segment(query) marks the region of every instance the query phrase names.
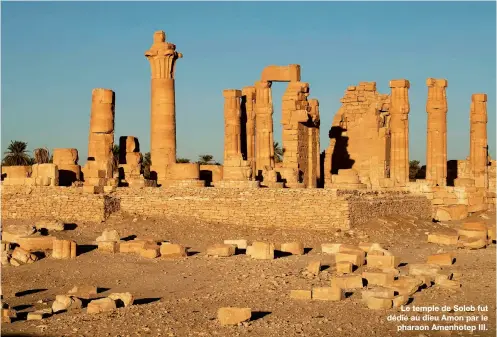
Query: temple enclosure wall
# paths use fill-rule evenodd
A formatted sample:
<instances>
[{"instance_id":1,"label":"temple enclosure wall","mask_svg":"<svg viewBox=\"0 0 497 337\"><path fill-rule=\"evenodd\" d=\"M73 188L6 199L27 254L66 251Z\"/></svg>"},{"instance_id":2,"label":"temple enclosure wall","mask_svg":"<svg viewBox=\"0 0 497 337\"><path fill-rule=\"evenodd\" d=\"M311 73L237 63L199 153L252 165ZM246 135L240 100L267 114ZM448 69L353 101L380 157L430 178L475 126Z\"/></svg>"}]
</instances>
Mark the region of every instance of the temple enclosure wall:
<instances>
[{"instance_id":1,"label":"temple enclosure wall","mask_svg":"<svg viewBox=\"0 0 497 337\"><path fill-rule=\"evenodd\" d=\"M278 227L320 229L339 228L350 228L361 224L375 216L398 214L407 214L431 220L431 205L427 197L401 192L346 191L327 189L266 189L174 188L144 188L140 189L120 188L110 194L88 194L77 188L51 187L2 186L2 219L22 218L29 219L52 217L71 222L86 221L104 221L111 213L119 210L125 213L139 216L189 218L193 220L211 222L222 224L262 227Z\"/></svg>"}]
</instances>

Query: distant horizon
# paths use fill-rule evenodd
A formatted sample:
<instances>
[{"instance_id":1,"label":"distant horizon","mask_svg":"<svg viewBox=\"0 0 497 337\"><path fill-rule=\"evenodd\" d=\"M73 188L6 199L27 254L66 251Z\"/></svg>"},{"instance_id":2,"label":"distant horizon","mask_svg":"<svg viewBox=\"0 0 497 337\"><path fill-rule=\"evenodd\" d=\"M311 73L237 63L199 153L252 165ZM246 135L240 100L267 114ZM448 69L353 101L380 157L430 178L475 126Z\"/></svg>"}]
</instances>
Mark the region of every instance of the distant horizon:
<instances>
[{"instance_id":1,"label":"distant horizon","mask_svg":"<svg viewBox=\"0 0 497 337\"><path fill-rule=\"evenodd\" d=\"M2 158L11 140L26 141L31 155L34 148L77 148L81 166L86 163L92 88L109 88L116 92L115 127L115 145L119 144L119 136L137 136L142 154L150 150L150 66L143 53L151 46L154 31L165 30L167 42L174 43L184 56L178 61L176 72L177 157L196 162L201 154L212 154L216 162L223 163L224 122L222 90L253 85L266 65L301 65L302 81L310 83L310 97L320 101L321 124L320 137L322 153L329 144L328 132L333 118L341 106L340 99L348 86L364 82L376 82L378 93L389 94L389 80L403 78L410 81L409 145L410 159L426 163L426 121L427 77L448 79L447 143L449 160L465 160L469 154L469 116L472 93L487 93L489 156L496 159L496 2L318 2L268 2L200 2L196 3L158 2L3 2L2 7L2 121L1 126ZM281 99L287 84L274 83L273 92L275 141L281 145ZM295 13L300 19L306 14L311 20L295 20Z\"/></svg>"}]
</instances>

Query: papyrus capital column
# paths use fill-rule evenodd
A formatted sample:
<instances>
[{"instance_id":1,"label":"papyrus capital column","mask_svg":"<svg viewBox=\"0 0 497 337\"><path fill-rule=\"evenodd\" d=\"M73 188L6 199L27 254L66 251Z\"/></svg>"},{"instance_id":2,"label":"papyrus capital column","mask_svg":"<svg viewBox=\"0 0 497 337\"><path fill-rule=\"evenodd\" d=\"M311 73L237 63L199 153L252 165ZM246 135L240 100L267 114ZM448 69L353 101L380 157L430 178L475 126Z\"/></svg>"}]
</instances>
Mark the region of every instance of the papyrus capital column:
<instances>
[{"instance_id":1,"label":"papyrus capital column","mask_svg":"<svg viewBox=\"0 0 497 337\"><path fill-rule=\"evenodd\" d=\"M182 54L177 52L175 45L166 41L166 37L163 31L154 32L153 43L150 49L144 53L149 62L151 69L151 157L152 164L151 172L155 172L156 177L165 177L168 166L176 163L176 131L175 108L175 76L176 60L182 57Z\"/></svg>"},{"instance_id":2,"label":"papyrus capital column","mask_svg":"<svg viewBox=\"0 0 497 337\"><path fill-rule=\"evenodd\" d=\"M223 91L224 101L225 99L224 108L225 130L224 153L224 163L228 162L232 160L236 160L240 161L242 159L241 146L241 116L240 99L242 94L240 90L229 89Z\"/></svg>"},{"instance_id":3,"label":"papyrus capital column","mask_svg":"<svg viewBox=\"0 0 497 337\"><path fill-rule=\"evenodd\" d=\"M390 110L391 118L390 122L391 132L391 163L390 176L395 186L405 186L409 180L409 146L408 139L409 135L408 120L408 116L410 109L408 91L410 85L409 80L401 79L390 81L391 95L391 101Z\"/></svg>"},{"instance_id":4,"label":"papyrus capital column","mask_svg":"<svg viewBox=\"0 0 497 337\"><path fill-rule=\"evenodd\" d=\"M475 187L488 187L488 154L487 131L487 95L482 93L472 94L472 98L470 114L470 161L471 173L475 181Z\"/></svg>"},{"instance_id":5,"label":"papyrus capital column","mask_svg":"<svg viewBox=\"0 0 497 337\"><path fill-rule=\"evenodd\" d=\"M446 186L447 172L447 113L448 109L446 96L447 80L441 79L428 78L426 82L428 89L428 97L426 106L426 110L428 115L427 120L427 141L426 174L426 179L431 181L437 185L442 186Z\"/></svg>"},{"instance_id":6,"label":"papyrus capital column","mask_svg":"<svg viewBox=\"0 0 497 337\"><path fill-rule=\"evenodd\" d=\"M264 170L266 166L274 169L274 158L273 135L273 108L271 88L271 82L265 81L259 81L255 83L256 95L255 107L256 117L256 170L260 171Z\"/></svg>"},{"instance_id":7,"label":"papyrus capital column","mask_svg":"<svg viewBox=\"0 0 497 337\"><path fill-rule=\"evenodd\" d=\"M256 115L255 110L256 90L254 86L250 86L242 88L242 95L244 98L246 117L246 138L247 150L246 157L248 162L250 162L253 171L255 171L255 152L256 154L255 145Z\"/></svg>"}]
</instances>

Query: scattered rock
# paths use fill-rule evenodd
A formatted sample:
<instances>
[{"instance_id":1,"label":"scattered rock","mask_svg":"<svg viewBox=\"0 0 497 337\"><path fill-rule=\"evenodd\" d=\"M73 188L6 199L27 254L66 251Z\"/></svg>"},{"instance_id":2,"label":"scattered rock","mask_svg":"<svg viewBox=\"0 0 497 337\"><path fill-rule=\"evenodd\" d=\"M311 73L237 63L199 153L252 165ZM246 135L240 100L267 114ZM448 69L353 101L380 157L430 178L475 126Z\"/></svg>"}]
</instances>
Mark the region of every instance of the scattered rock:
<instances>
[{"instance_id":1,"label":"scattered rock","mask_svg":"<svg viewBox=\"0 0 497 337\"><path fill-rule=\"evenodd\" d=\"M101 299L94 300L89 303L87 307L87 313L90 314L94 314L112 310L116 309L116 304L114 300L110 298L106 297Z\"/></svg>"},{"instance_id":2,"label":"scattered rock","mask_svg":"<svg viewBox=\"0 0 497 337\"><path fill-rule=\"evenodd\" d=\"M250 308L243 308L225 307L218 310L218 319L221 325L236 325L239 323L250 320L252 314Z\"/></svg>"}]
</instances>

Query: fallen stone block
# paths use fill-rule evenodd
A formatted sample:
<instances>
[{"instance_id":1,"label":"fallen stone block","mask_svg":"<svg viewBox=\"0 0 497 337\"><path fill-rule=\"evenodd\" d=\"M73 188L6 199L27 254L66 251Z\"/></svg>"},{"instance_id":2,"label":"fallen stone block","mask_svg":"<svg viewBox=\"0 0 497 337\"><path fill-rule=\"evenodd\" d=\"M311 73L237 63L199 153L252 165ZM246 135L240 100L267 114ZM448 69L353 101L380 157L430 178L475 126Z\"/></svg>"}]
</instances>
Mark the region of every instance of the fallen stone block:
<instances>
[{"instance_id":1,"label":"fallen stone block","mask_svg":"<svg viewBox=\"0 0 497 337\"><path fill-rule=\"evenodd\" d=\"M350 262L345 261L341 261L336 263L336 269L337 273L347 274L352 273L353 269L353 264Z\"/></svg>"},{"instance_id":2,"label":"fallen stone block","mask_svg":"<svg viewBox=\"0 0 497 337\"><path fill-rule=\"evenodd\" d=\"M134 298L132 294L128 292L124 293L112 293L107 297L115 301L120 304L121 301L124 307L127 307L133 305L134 301Z\"/></svg>"},{"instance_id":3,"label":"fallen stone block","mask_svg":"<svg viewBox=\"0 0 497 337\"><path fill-rule=\"evenodd\" d=\"M444 245L457 245L459 237L459 235L454 231L446 231L448 232L438 233L432 233L428 235L428 242L431 243L439 244Z\"/></svg>"},{"instance_id":4,"label":"fallen stone block","mask_svg":"<svg viewBox=\"0 0 497 337\"><path fill-rule=\"evenodd\" d=\"M252 312L250 308L243 308L225 307L218 310L218 319L221 325L236 325L239 323L250 320Z\"/></svg>"},{"instance_id":5,"label":"fallen stone block","mask_svg":"<svg viewBox=\"0 0 497 337\"><path fill-rule=\"evenodd\" d=\"M312 289L312 299L315 300L337 301L344 299L344 293L342 289L341 288L333 287L317 287Z\"/></svg>"},{"instance_id":6,"label":"fallen stone block","mask_svg":"<svg viewBox=\"0 0 497 337\"><path fill-rule=\"evenodd\" d=\"M392 303L394 308L399 308L402 306L407 304L410 298L408 295L399 295L394 297L393 296Z\"/></svg>"},{"instance_id":7,"label":"fallen stone block","mask_svg":"<svg viewBox=\"0 0 497 337\"><path fill-rule=\"evenodd\" d=\"M375 268L383 269L384 268L395 268L399 266L401 262L400 258L398 257L392 256L370 255L368 253L367 259L367 263L368 267Z\"/></svg>"},{"instance_id":8,"label":"fallen stone block","mask_svg":"<svg viewBox=\"0 0 497 337\"><path fill-rule=\"evenodd\" d=\"M122 253L140 253L140 252L145 246L148 242L149 241L143 240L133 240L131 241L120 242L119 245L119 252Z\"/></svg>"},{"instance_id":9,"label":"fallen stone block","mask_svg":"<svg viewBox=\"0 0 497 337\"><path fill-rule=\"evenodd\" d=\"M304 253L304 246L302 243L298 242L292 242L288 243L285 243L281 244L280 250L281 252L290 253L293 255L303 255Z\"/></svg>"},{"instance_id":10,"label":"fallen stone block","mask_svg":"<svg viewBox=\"0 0 497 337\"><path fill-rule=\"evenodd\" d=\"M243 239L238 239L240 240L224 240L223 244L234 245L235 245L237 249L243 250L244 249L246 250L248 246L248 244L247 240Z\"/></svg>"},{"instance_id":11,"label":"fallen stone block","mask_svg":"<svg viewBox=\"0 0 497 337\"><path fill-rule=\"evenodd\" d=\"M423 285L423 281L417 278L408 276L402 276L395 280L394 280L392 284L392 285L388 287L391 288L398 292L399 295L403 295L410 296L412 295L419 290L419 287Z\"/></svg>"},{"instance_id":12,"label":"fallen stone block","mask_svg":"<svg viewBox=\"0 0 497 337\"><path fill-rule=\"evenodd\" d=\"M235 255L236 249L237 248L233 245L229 244L215 244L213 245L208 247L207 250L207 256L225 257L229 257Z\"/></svg>"},{"instance_id":13,"label":"fallen stone block","mask_svg":"<svg viewBox=\"0 0 497 337\"><path fill-rule=\"evenodd\" d=\"M492 241L496 241L496 228L495 226L493 227L489 227L487 231L487 235L490 240Z\"/></svg>"},{"instance_id":14,"label":"fallen stone block","mask_svg":"<svg viewBox=\"0 0 497 337\"><path fill-rule=\"evenodd\" d=\"M52 309L53 313L59 313L57 312L67 311L75 309L81 309L82 307L82 302L79 298L71 296L63 295L57 295L55 300L52 305Z\"/></svg>"},{"instance_id":15,"label":"fallen stone block","mask_svg":"<svg viewBox=\"0 0 497 337\"><path fill-rule=\"evenodd\" d=\"M384 255L391 256L392 254L391 252L385 249L378 243L361 243L363 242L359 243L359 248L365 252L372 255Z\"/></svg>"},{"instance_id":16,"label":"fallen stone block","mask_svg":"<svg viewBox=\"0 0 497 337\"><path fill-rule=\"evenodd\" d=\"M160 252L161 256L165 257L169 257L173 258L178 257L186 257L187 255L187 250L184 246L177 244L173 244L165 242L160 246Z\"/></svg>"},{"instance_id":17,"label":"fallen stone block","mask_svg":"<svg viewBox=\"0 0 497 337\"><path fill-rule=\"evenodd\" d=\"M65 225L63 221L57 220L37 220L35 224L36 229L41 230L39 229L44 229L50 231L64 231L65 229Z\"/></svg>"},{"instance_id":18,"label":"fallen stone block","mask_svg":"<svg viewBox=\"0 0 497 337\"><path fill-rule=\"evenodd\" d=\"M473 237L473 238L464 237L460 237L458 244L458 247L462 247L470 249L481 249L486 248L487 244L488 243L486 239Z\"/></svg>"},{"instance_id":19,"label":"fallen stone block","mask_svg":"<svg viewBox=\"0 0 497 337\"><path fill-rule=\"evenodd\" d=\"M440 280L438 284L437 284L439 287L449 289L456 290L460 289L461 285L462 284L458 281L454 280L444 279L445 280Z\"/></svg>"},{"instance_id":20,"label":"fallen stone block","mask_svg":"<svg viewBox=\"0 0 497 337\"><path fill-rule=\"evenodd\" d=\"M87 313L90 314L94 314L109 311L115 310L116 308L116 304L114 300L110 298L106 297L108 298L105 298L94 300L89 303L87 307Z\"/></svg>"},{"instance_id":21,"label":"fallen stone block","mask_svg":"<svg viewBox=\"0 0 497 337\"><path fill-rule=\"evenodd\" d=\"M342 289L352 289L363 288L363 280L361 275L345 275L341 276L336 276L331 279L331 287L336 287Z\"/></svg>"},{"instance_id":22,"label":"fallen stone block","mask_svg":"<svg viewBox=\"0 0 497 337\"><path fill-rule=\"evenodd\" d=\"M44 309L33 311L34 312L29 312L27 316L27 320L41 320L44 318L46 318L52 315L52 309L50 308L46 308L48 309Z\"/></svg>"},{"instance_id":23,"label":"fallen stone block","mask_svg":"<svg viewBox=\"0 0 497 337\"><path fill-rule=\"evenodd\" d=\"M481 238L486 240L487 238L487 229L483 230L473 229L460 229L459 228L458 233L460 237L462 236L470 238Z\"/></svg>"},{"instance_id":24,"label":"fallen stone block","mask_svg":"<svg viewBox=\"0 0 497 337\"><path fill-rule=\"evenodd\" d=\"M382 309L388 309L392 308L393 304L392 299L390 298L384 298L371 296L366 299L366 302L369 309L379 310Z\"/></svg>"},{"instance_id":25,"label":"fallen stone block","mask_svg":"<svg viewBox=\"0 0 497 337\"><path fill-rule=\"evenodd\" d=\"M423 283L427 288L431 287L435 280L436 276L424 275L418 275L414 277L417 279L418 279L423 282Z\"/></svg>"},{"instance_id":26,"label":"fallen stone block","mask_svg":"<svg viewBox=\"0 0 497 337\"><path fill-rule=\"evenodd\" d=\"M387 286L392 284L394 280L394 276L392 273L376 272L370 272L366 271L362 273L362 278L366 279L367 281L368 286L371 285Z\"/></svg>"},{"instance_id":27,"label":"fallen stone block","mask_svg":"<svg viewBox=\"0 0 497 337\"><path fill-rule=\"evenodd\" d=\"M120 243L115 241L98 241L98 249L100 252L111 253L113 254L119 252L120 250Z\"/></svg>"},{"instance_id":28,"label":"fallen stone block","mask_svg":"<svg viewBox=\"0 0 497 337\"><path fill-rule=\"evenodd\" d=\"M452 278L452 273L448 272L441 272L441 273L435 276L434 281L435 284L439 284L445 282L445 280L451 280Z\"/></svg>"},{"instance_id":29,"label":"fallen stone block","mask_svg":"<svg viewBox=\"0 0 497 337\"><path fill-rule=\"evenodd\" d=\"M460 220L464 219L468 217L468 206L459 204L457 205L442 206L438 207L435 215L435 219L439 221L451 221Z\"/></svg>"},{"instance_id":30,"label":"fallen stone block","mask_svg":"<svg viewBox=\"0 0 497 337\"><path fill-rule=\"evenodd\" d=\"M140 253L139 253L141 257L152 259L159 257L160 253L160 248L158 245L149 243L146 243L144 247L140 250Z\"/></svg>"},{"instance_id":31,"label":"fallen stone block","mask_svg":"<svg viewBox=\"0 0 497 337\"><path fill-rule=\"evenodd\" d=\"M464 224L463 222L461 229L464 230L471 230L482 231L486 231L488 228L486 224L482 222L465 222ZM465 234L460 234L463 235Z\"/></svg>"},{"instance_id":32,"label":"fallen stone block","mask_svg":"<svg viewBox=\"0 0 497 337\"><path fill-rule=\"evenodd\" d=\"M25 250L30 252L34 251L38 251L53 250L53 243L56 238L52 236L36 236L32 235L27 237L20 237L17 241L18 245Z\"/></svg>"},{"instance_id":33,"label":"fallen stone block","mask_svg":"<svg viewBox=\"0 0 497 337\"><path fill-rule=\"evenodd\" d=\"M400 275L400 270L399 270L395 268L382 268L381 271L385 273L389 273L393 275L394 277L394 278Z\"/></svg>"},{"instance_id":34,"label":"fallen stone block","mask_svg":"<svg viewBox=\"0 0 497 337\"><path fill-rule=\"evenodd\" d=\"M439 265L435 264L410 264L409 267L409 275L413 276L424 275L428 275L434 277L441 271L441 267Z\"/></svg>"},{"instance_id":35,"label":"fallen stone block","mask_svg":"<svg viewBox=\"0 0 497 337\"><path fill-rule=\"evenodd\" d=\"M290 298L295 299L299 299L310 300L312 297L312 291L310 290L291 290L290 294Z\"/></svg>"},{"instance_id":36,"label":"fallen stone block","mask_svg":"<svg viewBox=\"0 0 497 337\"><path fill-rule=\"evenodd\" d=\"M270 243L262 242L253 242L252 247L251 257L254 259L274 259L274 244Z\"/></svg>"},{"instance_id":37,"label":"fallen stone block","mask_svg":"<svg viewBox=\"0 0 497 337\"><path fill-rule=\"evenodd\" d=\"M92 299L96 297L97 295L97 287L92 285L81 285L79 286L75 286L67 293L69 294L79 298L86 299Z\"/></svg>"},{"instance_id":38,"label":"fallen stone block","mask_svg":"<svg viewBox=\"0 0 497 337\"><path fill-rule=\"evenodd\" d=\"M434 264L438 265L449 266L453 264L454 258L453 254L451 253L445 253L441 254L436 254L428 256L427 260L427 264Z\"/></svg>"},{"instance_id":39,"label":"fallen stone block","mask_svg":"<svg viewBox=\"0 0 497 337\"><path fill-rule=\"evenodd\" d=\"M59 259L71 259L76 258L77 254L77 245L75 241L54 239L53 242L52 258Z\"/></svg>"},{"instance_id":40,"label":"fallen stone block","mask_svg":"<svg viewBox=\"0 0 497 337\"><path fill-rule=\"evenodd\" d=\"M349 250L355 251L360 250L360 248L356 246L346 244L338 243L324 243L322 244L321 245L321 249L322 253L331 254L335 254L341 252L343 252Z\"/></svg>"},{"instance_id":41,"label":"fallen stone block","mask_svg":"<svg viewBox=\"0 0 497 337\"><path fill-rule=\"evenodd\" d=\"M33 234L36 232L36 228L32 225L16 225L10 224L12 225L3 226L2 224L2 241L14 243L16 243L19 238L28 236Z\"/></svg>"},{"instance_id":42,"label":"fallen stone block","mask_svg":"<svg viewBox=\"0 0 497 337\"><path fill-rule=\"evenodd\" d=\"M98 242L105 241L114 241L116 242L120 241L120 237L117 231L118 230L107 229L103 231L102 235L96 238L97 243Z\"/></svg>"},{"instance_id":43,"label":"fallen stone block","mask_svg":"<svg viewBox=\"0 0 497 337\"><path fill-rule=\"evenodd\" d=\"M335 255L335 259L336 263L341 262L349 262L356 266L360 266L364 265L365 253L361 251L362 252L358 252L336 253Z\"/></svg>"},{"instance_id":44,"label":"fallen stone block","mask_svg":"<svg viewBox=\"0 0 497 337\"><path fill-rule=\"evenodd\" d=\"M394 291L393 289L383 288L372 288L374 289L369 289L361 291L362 299L365 300L370 297L391 298L395 297L394 296Z\"/></svg>"},{"instance_id":45,"label":"fallen stone block","mask_svg":"<svg viewBox=\"0 0 497 337\"><path fill-rule=\"evenodd\" d=\"M321 269L321 262L319 261L313 261L315 262L311 262L307 267L306 270L310 273L314 275L318 275Z\"/></svg>"},{"instance_id":46,"label":"fallen stone block","mask_svg":"<svg viewBox=\"0 0 497 337\"><path fill-rule=\"evenodd\" d=\"M36 255L32 254L20 247L16 247L13 251L11 257L11 264L13 259L14 260L19 263L22 264L27 264L32 263L38 260L38 258Z\"/></svg>"},{"instance_id":47,"label":"fallen stone block","mask_svg":"<svg viewBox=\"0 0 497 337\"><path fill-rule=\"evenodd\" d=\"M7 303L2 303L2 323L11 323L12 320L17 318L17 312L13 309L11 309Z\"/></svg>"}]
</instances>

